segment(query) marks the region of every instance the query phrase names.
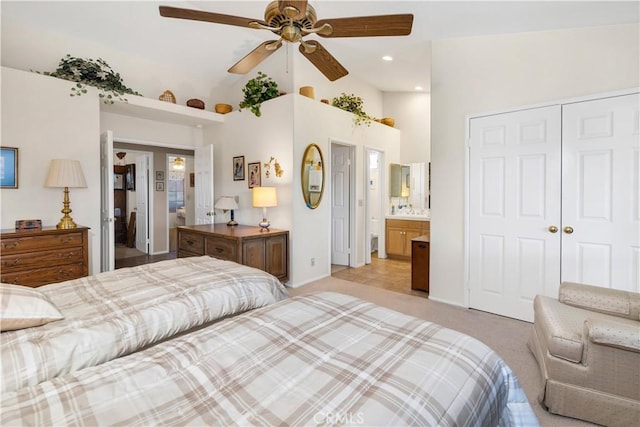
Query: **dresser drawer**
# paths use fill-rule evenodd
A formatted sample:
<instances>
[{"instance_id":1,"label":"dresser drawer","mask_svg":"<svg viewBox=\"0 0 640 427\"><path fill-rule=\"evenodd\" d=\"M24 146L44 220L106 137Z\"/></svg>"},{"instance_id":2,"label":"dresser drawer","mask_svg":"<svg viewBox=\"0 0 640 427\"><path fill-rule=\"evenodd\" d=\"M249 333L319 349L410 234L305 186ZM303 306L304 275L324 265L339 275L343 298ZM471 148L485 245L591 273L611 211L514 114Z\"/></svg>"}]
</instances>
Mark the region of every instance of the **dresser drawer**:
<instances>
[{"instance_id":1,"label":"dresser drawer","mask_svg":"<svg viewBox=\"0 0 640 427\"><path fill-rule=\"evenodd\" d=\"M237 241L228 239L220 238L216 238L206 237L206 254L213 257L220 259L234 261L238 261Z\"/></svg>"},{"instance_id":2,"label":"dresser drawer","mask_svg":"<svg viewBox=\"0 0 640 427\"><path fill-rule=\"evenodd\" d=\"M83 246L83 232L72 232L58 235L45 235L3 238L0 242L0 253L4 256L12 253L53 248Z\"/></svg>"},{"instance_id":3,"label":"dresser drawer","mask_svg":"<svg viewBox=\"0 0 640 427\"><path fill-rule=\"evenodd\" d=\"M204 236L199 234L186 232L182 232L178 234L180 237L178 245L180 250L187 251L191 253L200 255L204 255Z\"/></svg>"},{"instance_id":4,"label":"dresser drawer","mask_svg":"<svg viewBox=\"0 0 640 427\"><path fill-rule=\"evenodd\" d=\"M7 283L35 287L51 283L55 283L83 277L83 263L80 263L57 266L38 268L32 269L27 271L11 273L3 270L0 279L1 283Z\"/></svg>"},{"instance_id":5,"label":"dresser drawer","mask_svg":"<svg viewBox=\"0 0 640 427\"><path fill-rule=\"evenodd\" d=\"M1 258L0 264L2 269L3 274L28 268L39 267L44 265L48 267L51 266L62 265L72 263L83 263L83 252L82 247L71 248L63 247L60 249L55 249L43 251L5 255Z\"/></svg>"}]
</instances>

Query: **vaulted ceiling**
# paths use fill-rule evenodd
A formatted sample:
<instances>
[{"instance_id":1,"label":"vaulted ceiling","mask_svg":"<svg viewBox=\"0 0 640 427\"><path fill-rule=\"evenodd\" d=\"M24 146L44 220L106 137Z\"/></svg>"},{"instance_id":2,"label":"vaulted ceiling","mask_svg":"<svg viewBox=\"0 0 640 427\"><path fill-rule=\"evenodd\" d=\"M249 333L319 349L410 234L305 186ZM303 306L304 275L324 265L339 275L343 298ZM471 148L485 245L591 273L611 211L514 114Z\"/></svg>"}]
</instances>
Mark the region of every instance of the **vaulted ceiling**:
<instances>
[{"instance_id":1,"label":"vaulted ceiling","mask_svg":"<svg viewBox=\"0 0 640 427\"><path fill-rule=\"evenodd\" d=\"M384 91L413 91L418 85L429 91L431 47L432 40L506 33L538 31L640 22L640 10L638 1L567 1L513 2L457 1L345 1L311 0L319 19L387 14L410 13L414 15L412 32L409 36L357 38L321 38L311 34L305 40L316 39L354 76ZM203 22L161 17L158 9L160 4L262 20L268 1L111 1L33 2L4 0L0 3L2 18L39 26L96 42L192 73L196 71L215 82L228 78L227 70L262 42L278 38L268 31ZM273 56L286 54L286 49L279 49ZM392 56L394 61L382 61L384 55Z\"/></svg>"}]
</instances>

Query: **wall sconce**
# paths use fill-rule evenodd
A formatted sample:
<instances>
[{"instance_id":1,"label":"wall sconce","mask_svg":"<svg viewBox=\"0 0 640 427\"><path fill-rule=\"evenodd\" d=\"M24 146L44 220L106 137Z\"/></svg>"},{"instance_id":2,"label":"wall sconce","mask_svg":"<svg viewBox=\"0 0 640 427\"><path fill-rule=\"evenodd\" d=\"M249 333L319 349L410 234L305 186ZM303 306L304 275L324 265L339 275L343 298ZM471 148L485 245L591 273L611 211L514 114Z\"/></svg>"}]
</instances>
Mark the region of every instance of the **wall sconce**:
<instances>
[{"instance_id":1,"label":"wall sconce","mask_svg":"<svg viewBox=\"0 0 640 427\"><path fill-rule=\"evenodd\" d=\"M227 226L235 226L239 224L235 221L234 216L234 210L239 208L233 196L223 196L218 199L219 200L215 203L214 208L223 210L223 212L230 211L230 221L227 222Z\"/></svg>"},{"instance_id":2,"label":"wall sconce","mask_svg":"<svg viewBox=\"0 0 640 427\"><path fill-rule=\"evenodd\" d=\"M275 187L253 187L253 207L262 207L263 217L262 221L258 224L261 228L261 231L268 231L270 224L267 218L267 207L273 207L277 206L277 193Z\"/></svg>"},{"instance_id":3,"label":"wall sconce","mask_svg":"<svg viewBox=\"0 0 640 427\"><path fill-rule=\"evenodd\" d=\"M57 226L58 229L70 229L78 227L69 215L72 211L69 207L70 203L69 196L69 188L87 188L86 181L79 161L75 160L61 159L51 159L49 172L45 183L45 187L64 188L64 196L62 213L64 214Z\"/></svg>"},{"instance_id":4,"label":"wall sconce","mask_svg":"<svg viewBox=\"0 0 640 427\"><path fill-rule=\"evenodd\" d=\"M274 168L276 176L277 177L282 177L284 171L283 170L277 160L272 155L267 163L264 163L265 173L266 178L269 178L270 174L270 168L272 163L274 164Z\"/></svg>"}]
</instances>

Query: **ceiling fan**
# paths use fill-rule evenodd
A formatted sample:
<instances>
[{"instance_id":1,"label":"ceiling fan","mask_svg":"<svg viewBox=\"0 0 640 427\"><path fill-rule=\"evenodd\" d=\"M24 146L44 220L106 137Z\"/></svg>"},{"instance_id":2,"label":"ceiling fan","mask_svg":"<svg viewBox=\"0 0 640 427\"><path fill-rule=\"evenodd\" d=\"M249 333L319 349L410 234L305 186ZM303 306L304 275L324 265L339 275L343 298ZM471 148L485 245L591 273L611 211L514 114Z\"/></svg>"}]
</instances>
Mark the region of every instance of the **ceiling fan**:
<instances>
[{"instance_id":1,"label":"ceiling fan","mask_svg":"<svg viewBox=\"0 0 640 427\"><path fill-rule=\"evenodd\" d=\"M227 72L245 74L281 47L283 42L300 43L299 50L311 63L331 81L337 80L349 73L317 40L304 40L306 36L313 34L326 38L347 37L404 36L411 33L413 14L402 14L338 18L317 20L315 9L305 0L290 1L280 0L270 2L265 9L264 20L260 20L210 12L165 6L159 6L160 15L166 17L200 21L267 30L279 36L277 40L265 41L231 67Z\"/></svg>"}]
</instances>

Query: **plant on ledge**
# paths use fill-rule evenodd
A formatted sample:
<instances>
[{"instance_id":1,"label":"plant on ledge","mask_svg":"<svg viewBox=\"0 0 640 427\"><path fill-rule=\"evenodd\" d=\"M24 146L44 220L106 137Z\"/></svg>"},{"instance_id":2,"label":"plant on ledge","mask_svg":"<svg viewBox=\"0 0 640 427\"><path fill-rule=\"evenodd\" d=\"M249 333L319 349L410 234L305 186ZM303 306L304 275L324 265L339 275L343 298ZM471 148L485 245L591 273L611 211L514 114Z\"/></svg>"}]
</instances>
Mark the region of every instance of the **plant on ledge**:
<instances>
[{"instance_id":1,"label":"plant on ledge","mask_svg":"<svg viewBox=\"0 0 640 427\"><path fill-rule=\"evenodd\" d=\"M276 82L265 74L259 71L257 77L249 80L243 89L244 99L239 105L240 109L248 108L258 117L262 116L261 115L260 107L262 102L279 96L278 86Z\"/></svg>"},{"instance_id":2,"label":"plant on ledge","mask_svg":"<svg viewBox=\"0 0 640 427\"><path fill-rule=\"evenodd\" d=\"M122 95L126 94L141 95L141 94L125 86L119 73L114 72L110 66L103 59L99 58L96 60L73 57L68 54L61 59L57 69L53 72L43 72L42 74L71 81L76 82L76 85L72 87L70 96L79 96L87 92L85 85L93 86L99 89L99 96L105 104L113 104L115 99L122 101L128 101Z\"/></svg>"},{"instance_id":3,"label":"plant on ledge","mask_svg":"<svg viewBox=\"0 0 640 427\"><path fill-rule=\"evenodd\" d=\"M363 109L363 99L353 94L349 95L341 92L341 95L332 99L332 105L345 111L352 113L354 116L354 123L357 125L365 124L369 126L374 118L368 115Z\"/></svg>"}]
</instances>

